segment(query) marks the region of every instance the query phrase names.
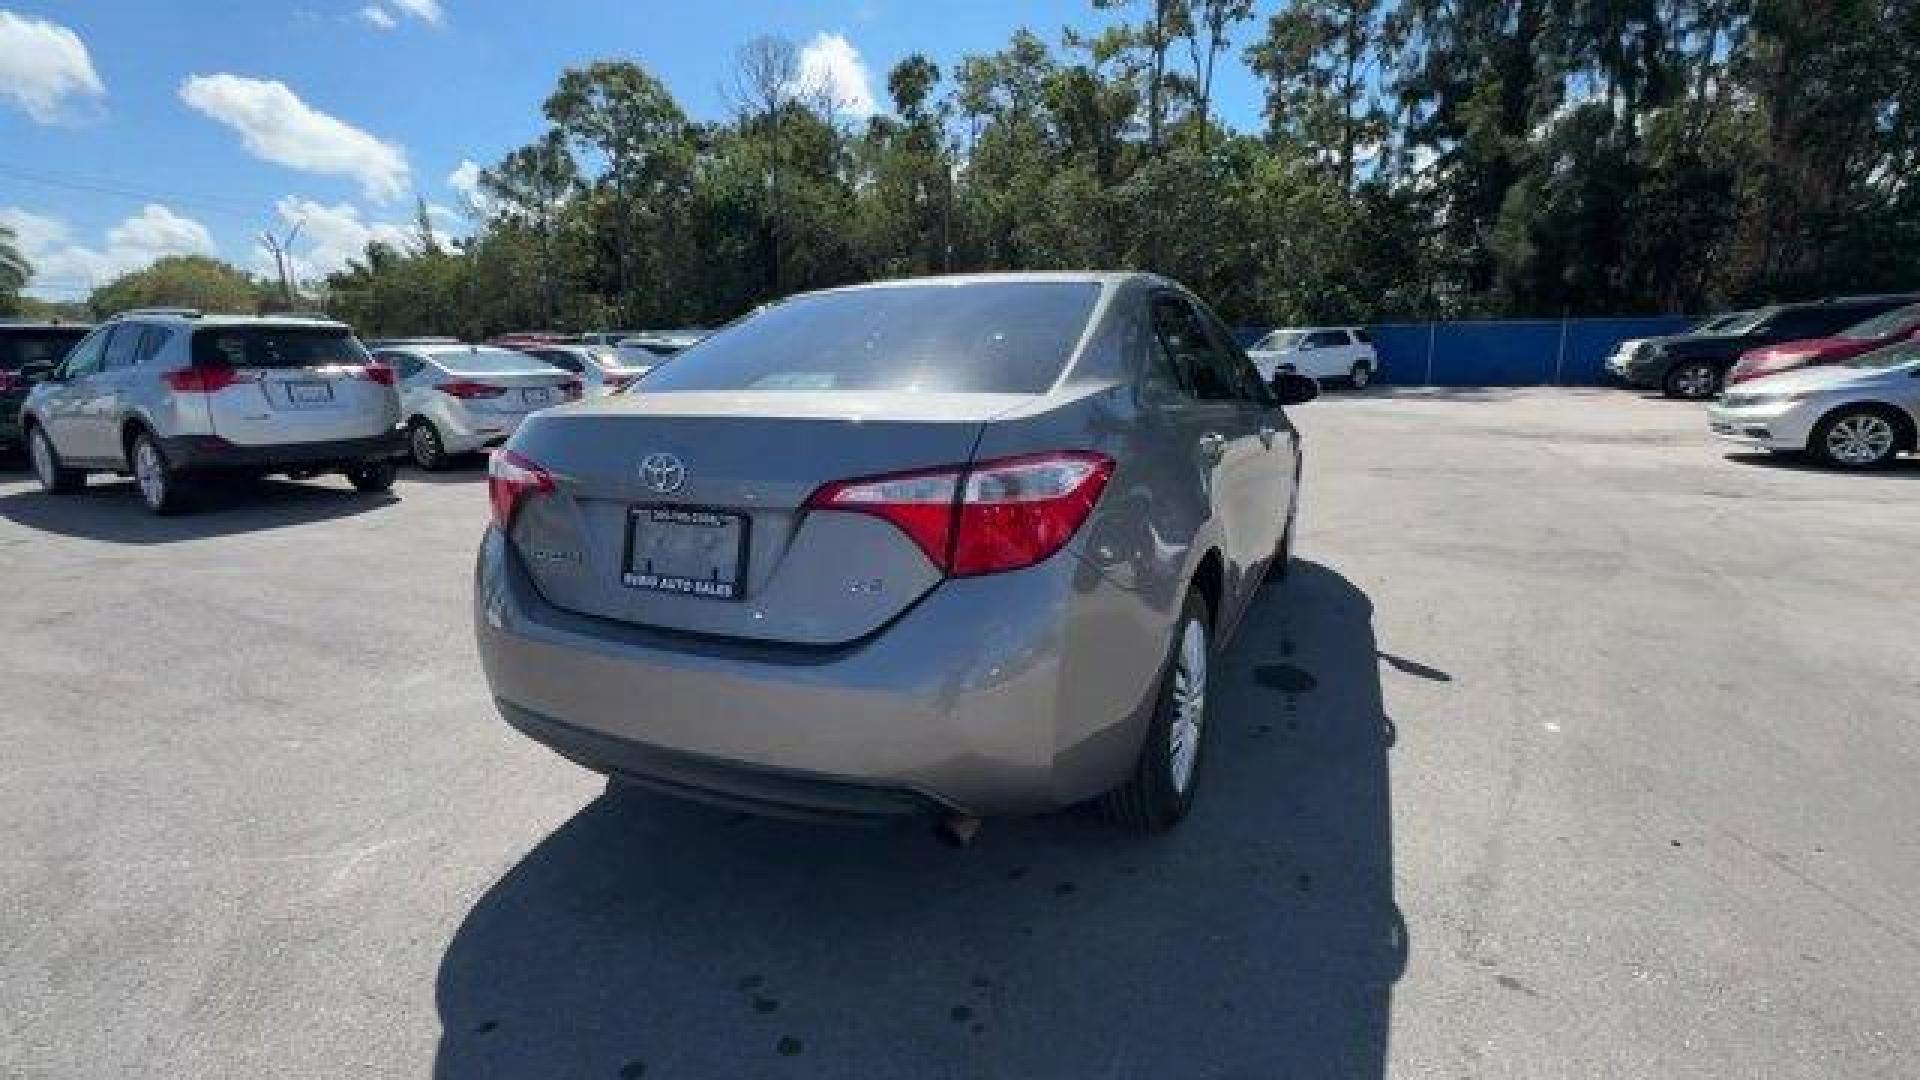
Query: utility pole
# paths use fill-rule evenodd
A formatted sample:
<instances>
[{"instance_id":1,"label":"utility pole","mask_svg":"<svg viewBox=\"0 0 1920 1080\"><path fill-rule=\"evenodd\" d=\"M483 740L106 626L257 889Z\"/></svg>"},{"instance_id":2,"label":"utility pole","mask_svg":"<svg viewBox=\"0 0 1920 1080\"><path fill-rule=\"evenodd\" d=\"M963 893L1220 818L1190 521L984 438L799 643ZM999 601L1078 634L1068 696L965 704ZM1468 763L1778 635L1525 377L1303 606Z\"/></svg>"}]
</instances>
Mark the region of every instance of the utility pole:
<instances>
[{"instance_id":1,"label":"utility pole","mask_svg":"<svg viewBox=\"0 0 1920 1080\"><path fill-rule=\"evenodd\" d=\"M296 304L294 287L291 274L292 266L292 245L304 223L303 219L295 222L283 238L276 238L270 230L262 230L259 238L274 256L286 308L290 311L295 309Z\"/></svg>"}]
</instances>

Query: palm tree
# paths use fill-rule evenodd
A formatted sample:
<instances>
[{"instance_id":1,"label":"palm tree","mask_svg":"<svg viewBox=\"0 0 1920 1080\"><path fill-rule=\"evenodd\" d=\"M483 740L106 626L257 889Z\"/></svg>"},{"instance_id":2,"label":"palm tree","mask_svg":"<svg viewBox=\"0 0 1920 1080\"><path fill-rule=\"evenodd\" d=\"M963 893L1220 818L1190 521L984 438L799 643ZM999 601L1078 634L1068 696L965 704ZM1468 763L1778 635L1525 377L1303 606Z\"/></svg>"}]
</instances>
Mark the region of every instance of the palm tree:
<instances>
[{"instance_id":1,"label":"palm tree","mask_svg":"<svg viewBox=\"0 0 1920 1080\"><path fill-rule=\"evenodd\" d=\"M15 232L10 225L0 221L0 295L10 295L19 292L32 276L32 266L18 249Z\"/></svg>"}]
</instances>

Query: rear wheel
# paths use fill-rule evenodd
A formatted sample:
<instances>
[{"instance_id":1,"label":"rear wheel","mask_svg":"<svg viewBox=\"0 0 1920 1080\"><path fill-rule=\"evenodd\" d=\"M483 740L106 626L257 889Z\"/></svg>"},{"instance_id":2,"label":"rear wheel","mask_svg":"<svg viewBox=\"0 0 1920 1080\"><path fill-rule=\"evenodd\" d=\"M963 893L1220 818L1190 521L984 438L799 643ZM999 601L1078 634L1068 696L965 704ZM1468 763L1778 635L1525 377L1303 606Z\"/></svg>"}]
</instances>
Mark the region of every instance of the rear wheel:
<instances>
[{"instance_id":1,"label":"rear wheel","mask_svg":"<svg viewBox=\"0 0 1920 1080\"><path fill-rule=\"evenodd\" d=\"M1851 469L1872 469L1889 465L1900 452L1905 434L1900 417L1891 410L1879 406L1861 405L1840 408L1821 420L1812 433L1809 450L1827 465Z\"/></svg>"},{"instance_id":2,"label":"rear wheel","mask_svg":"<svg viewBox=\"0 0 1920 1080\"><path fill-rule=\"evenodd\" d=\"M1372 372L1370 365L1363 361L1355 364L1350 373L1350 383L1353 389L1357 390L1366 388L1370 384Z\"/></svg>"},{"instance_id":3,"label":"rear wheel","mask_svg":"<svg viewBox=\"0 0 1920 1080\"><path fill-rule=\"evenodd\" d=\"M395 482L397 470L393 462L389 460L366 462L349 467L344 473L354 488L361 492L372 493L384 492L390 489Z\"/></svg>"},{"instance_id":4,"label":"rear wheel","mask_svg":"<svg viewBox=\"0 0 1920 1080\"><path fill-rule=\"evenodd\" d=\"M162 515L175 512L182 508L186 500L185 484L182 477L171 468L157 441L150 433L143 430L134 435L129 454L135 480L143 502L149 511Z\"/></svg>"},{"instance_id":5,"label":"rear wheel","mask_svg":"<svg viewBox=\"0 0 1920 1080\"><path fill-rule=\"evenodd\" d=\"M443 467L447 458L443 441L437 430L429 420L415 419L410 428L408 442L409 454L414 464L423 470L434 471Z\"/></svg>"},{"instance_id":6,"label":"rear wheel","mask_svg":"<svg viewBox=\"0 0 1920 1080\"><path fill-rule=\"evenodd\" d=\"M1178 823L1190 810L1196 792L1206 729L1209 667L1213 652L1207 604L1198 592L1190 589L1177 625L1157 701L1132 777L1124 785L1101 797L1100 811L1113 823L1140 832L1161 832Z\"/></svg>"},{"instance_id":7,"label":"rear wheel","mask_svg":"<svg viewBox=\"0 0 1920 1080\"><path fill-rule=\"evenodd\" d=\"M1685 362L1675 366L1667 375L1663 385L1666 396L1692 400L1703 400L1713 397L1720 388L1720 373L1714 365L1704 362Z\"/></svg>"},{"instance_id":8,"label":"rear wheel","mask_svg":"<svg viewBox=\"0 0 1920 1080\"><path fill-rule=\"evenodd\" d=\"M28 431L28 453L36 479L43 490L49 493L68 493L80 489L84 484L84 473L79 470L67 468L61 465L56 452L43 428L36 424Z\"/></svg>"}]
</instances>

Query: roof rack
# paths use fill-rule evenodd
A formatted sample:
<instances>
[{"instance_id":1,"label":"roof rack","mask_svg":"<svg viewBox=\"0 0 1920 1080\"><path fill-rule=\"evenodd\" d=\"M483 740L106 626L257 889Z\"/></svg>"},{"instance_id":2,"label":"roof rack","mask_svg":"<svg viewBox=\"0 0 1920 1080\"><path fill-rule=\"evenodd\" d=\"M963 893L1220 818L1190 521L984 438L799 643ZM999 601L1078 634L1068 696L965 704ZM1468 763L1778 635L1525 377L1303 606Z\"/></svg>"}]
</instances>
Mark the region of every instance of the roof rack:
<instances>
[{"instance_id":1,"label":"roof rack","mask_svg":"<svg viewBox=\"0 0 1920 1080\"><path fill-rule=\"evenodd\" d=\"M119 319L133 317L169 316L190 319L202 318L202 312L198 309L183 307L145 307L124 310L113 314L109 319Z\"/></svg>"}]
</instances>

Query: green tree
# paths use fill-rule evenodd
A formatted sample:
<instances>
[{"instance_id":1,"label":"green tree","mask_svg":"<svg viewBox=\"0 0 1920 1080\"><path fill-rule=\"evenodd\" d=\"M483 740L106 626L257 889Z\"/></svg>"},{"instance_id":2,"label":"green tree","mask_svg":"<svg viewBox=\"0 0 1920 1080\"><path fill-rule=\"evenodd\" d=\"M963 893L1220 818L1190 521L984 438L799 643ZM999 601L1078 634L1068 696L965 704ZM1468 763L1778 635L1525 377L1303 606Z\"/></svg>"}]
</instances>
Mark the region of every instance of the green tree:
<instances>
[{"instance_id":1,"label":"green tree","mask_svg":"<svg viewBox=\"0 0 1920 1080\"><path fill-rule=\"evenodd\" d=\"M190 255L161 258L143 269L124 274L92 292L87 303L96 317L102 318L129 308L177 306L222 313L257 314L264 285L227 263L203 256Z\"/></svg>"},{"instance_id":2,"label":"green tree","mask_svg":"<svg viewBox=\"0 0 1920 1080\"><path fill-rule=\"evenodd\" d=\"M16 234L10 225L0 221L0 314L13 315L19 310L19 294L33 275L32 266L18 248Z\"/></svg>"}]
</instances>

